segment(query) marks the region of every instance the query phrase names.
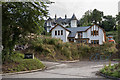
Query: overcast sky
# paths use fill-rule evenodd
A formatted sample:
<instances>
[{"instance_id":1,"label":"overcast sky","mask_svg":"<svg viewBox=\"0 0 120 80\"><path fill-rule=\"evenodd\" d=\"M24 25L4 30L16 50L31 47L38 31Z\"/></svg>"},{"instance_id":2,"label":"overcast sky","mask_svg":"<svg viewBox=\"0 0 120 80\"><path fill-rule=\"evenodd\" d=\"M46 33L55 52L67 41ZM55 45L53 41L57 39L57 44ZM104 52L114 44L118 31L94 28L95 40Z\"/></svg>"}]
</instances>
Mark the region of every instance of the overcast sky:
<instances>
[{"instance_id":1,"label":"overcast sky","mask_svg":"<svg viewBox=\"0 0 120 80\"><path fill-rule=\"evenodd\" d=\"M56 13L57 17L64 17L65 13L67 16L67 17L71 17L73 13L75 14L78 19L80 19L84 13L88 10L99 9L97 10L103 11L105 15L111 15L115 16L118 12L118 3L120 0L49 0L54 2L56 3L51 4L49 7L49 12L51 17L53 18L55 15Z\"/></svg>"}]
</instances>

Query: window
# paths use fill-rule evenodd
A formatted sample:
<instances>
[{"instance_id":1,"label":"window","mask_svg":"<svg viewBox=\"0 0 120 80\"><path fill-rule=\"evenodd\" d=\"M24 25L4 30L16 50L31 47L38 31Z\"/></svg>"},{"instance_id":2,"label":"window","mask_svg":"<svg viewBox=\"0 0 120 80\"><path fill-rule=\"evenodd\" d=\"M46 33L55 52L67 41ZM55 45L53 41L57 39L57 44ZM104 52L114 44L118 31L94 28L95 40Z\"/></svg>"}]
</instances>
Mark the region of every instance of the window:
<instances>
[{"instance_id":1,"label":"window","mask_svg":"<svg viewBox=\"0 0 120 80\"><path fill-rule=\"evenodd\" d=\"M94 39L94 44L96 44L96 41Z\"/></svg>"},{"instance_id":2,"label":"window","mask_svg":"<svg viewBox=\"0 0 120 80\"><path fill-rule=\"evenodd\" d=\"M93 35L93 31L91 31L91 35Z\"/></svg>"},{"instance_id":3,"label":"window","mask_svg":"<svg viewBox=\"0 0 120 80\"><path fill-rule=\"evenodd\" d=\"M82 38L82 32L80 32L79 34L78 32L78 37L81 38Z\"/></svg>"},{"instance_id":4,"label":"window","mask_svg":"<svg viewBox=\"0 0 120 80\"><path fill-rule=\"evenodd\" d=\"M91 40L91 44L93 44L93 40Z\"/></svg>"},{"instance_id":5,"label":"window","mask_svg":"<svg viewBox=\"0 0 120 80\"><path fill-rule=\"evenodd\" d=\"M57 35L57 31L55 31L55 35Z\"/></svg>"},{"instance_id":6,"label":"window","mask_svg":"<svg viewBox=\"0 0 120 80\"><path fill-rule=\"evenodd\" d=\"M63 30L61 30L61 35L63 35Z\"/></svg>"},{"instance_id":7,"label":"window","mask_svg":"<svg viewBox=\"0 0 120 80\"><path fill-rule=\"evenodd\" d=\"M96 35L98 35L98 31L96 31Z\"/></svg>"},{"instance_id":8,"label":"window","mask_svg":"<svg viewBox=\"0 0 120 80\"><path fill-rule=\"evenodd\" d=\"M96 36L97 34L98 36L98 31L94 31Z\"/></svg>"},{"instance_id":9,"label":"window","mask_svg":"<svg viewBox=\"0 0 120 80\"><path fill-rule=\"evenodd\" d=\"M74 42L74 39L69 39L70 42Z\"/></svg>"},{"instance_id":10,"label":"window","mask_svg":"<svg viewBox=\"0 0 120 80\"><path fill-rule=\"evenodd\" d=\"M99 40L97 40L97 44L99 44Z\"/></svg>"},{"instance_id":11,"label":"window","mask_svg":"<svg viewBox=\"0 0 120 80\"><path fill-rule=\"evenodd\" d=\"M91 31L91 35L94 35L92 36L97 35L98 35L98 31L94 30L96 31Z\"/></svg>"},{"instance_id":12,"label":"window","mask_svg":"<svg viewBox=\"0 0 120 80\"><path fill-rule=\"evenodd\" d=\"M58 35L60 35L60 30L58 30Z\"/></svg>"},{"instance_id":13,"label":"window","mask_svg":"<svg viewBox=\"0 0 120 80\"><path fill-rule=\"evenodd\" d=\"M99 40L91 40L91 44L99 44Z\"/></svg>"}]
</instances>

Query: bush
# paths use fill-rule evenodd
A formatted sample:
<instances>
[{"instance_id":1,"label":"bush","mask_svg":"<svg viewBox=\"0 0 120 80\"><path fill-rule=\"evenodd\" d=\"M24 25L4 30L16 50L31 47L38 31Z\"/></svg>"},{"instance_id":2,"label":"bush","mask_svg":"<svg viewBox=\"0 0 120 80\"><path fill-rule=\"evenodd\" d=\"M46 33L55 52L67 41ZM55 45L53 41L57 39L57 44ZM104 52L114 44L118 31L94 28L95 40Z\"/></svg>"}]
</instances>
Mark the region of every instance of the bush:
<instances>
[{"instance_id":1,"label":"bush","mask_svg":"<svg viewBox=\"0 0 120 80\"><path fill-rule=\"evenodd\" d=\"M120 78L120 74L119 76L120 72L120 64L116 64L112 66L111 67L111 63L110 62L108 66L104 65L106 66L104 68L100 70L100 72L109 76L116 77Z\"/></svg>"},{"instance_id":2,"label":"bush","mask_svg":"<svg viewBox=\"0 0 120 80\"><path fill-rule=\"evenodd\" d=\"M68 58L68 59L72 59L71 56L71 52L68 48L64 47L63 47L61 51L61 54Z\"/></svg>"},{"instance_id":3,"label":"bush","mask_svg":"<svg viewBox=\"0 0 120 80\"><path fill-rule=\"evenodd\" d=\"M64 55L60 57L65 57L69 58L67 57L71 58L72 57L74 59L82 58L89 59L89 56L90 58L91 54L100 53L100 54L104 53L106 55L113 54L111 53L116 53L117 49L116 50L116 45L111 43L109 43L107 42L102 45L93 46L85 44L70 43L68 42L64 43L59 39L48 37L44 36L46 37L41 37L35 40L33 40L33 42L31 46L32 46L34 52L35 50L35 53L39 53L40 57L42 54L42 58L44 55L45 59L47 57L54 56L54 57L58 55Z\"/></svg>"},{"instance_id":4,"label":"bush","mask_svg":"<svg viewBox=\"0 0 120 80\"><path fill-rule=\"evenodd\" d=\"M24 55L20 53L15 52L15 53L11 55L8 63L4 64L3 65L3 72L6 72L4 73L9 72L16 72L29 70L42 69L45 67L38 59L24 59ZM9 64L9 62L10 62L10 63ZM9 66L9 67L8 68L8 66Z\"/></svg>"},{"instance_id":5,"label":"bush","mask_svg":"<svg viewBox=\"0 0 120 80\"><path fill-rule=\"evenodd\" d=\"M78 50L79 54L83 55L82 56L80 56L84 58L89 57L90 51L90 46L89 45L82 44L78 45Z\"/></svg>"},{"instance_id":6,"label":"bush","mask_svg":"<svg viewBox=\"0 0 120 80\"><path fill-rule=\"evenodd\" d=\"M9 56L10 61L18 62L19 61L23 59L24 59L24 54L15 52L13 54Z\"/></svg>"}]
</instances>

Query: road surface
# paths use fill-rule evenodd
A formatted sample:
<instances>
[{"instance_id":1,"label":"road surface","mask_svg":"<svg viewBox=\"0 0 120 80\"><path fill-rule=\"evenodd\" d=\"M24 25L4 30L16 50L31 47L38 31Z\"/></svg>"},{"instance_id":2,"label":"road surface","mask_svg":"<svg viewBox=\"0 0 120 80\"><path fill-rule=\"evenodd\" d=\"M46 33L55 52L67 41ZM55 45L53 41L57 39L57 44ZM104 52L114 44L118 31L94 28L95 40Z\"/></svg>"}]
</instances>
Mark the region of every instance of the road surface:
<instances>
[{"instance_id":1,"label":"road surface","mask_svg":"<svg viewBox=\"0 0 120 80\"><path fill-rule=\"evenodd\" d=\"M43 62L47 67L47 69L43 71L40 71L29 73L20 74L8 75L7 74L2 76L4 78L103 78L100 76L96 75L96 72L100 70L102 68L103 68L104 65L108 65L109 63L109 61L100 61L96 62L92 61L94 62L89 61L85 61L73 62L72 63L68 62L47 62L43 61ZM118 62L111 62L112 64L116 64Z\"/></svg>"}]
</instances>

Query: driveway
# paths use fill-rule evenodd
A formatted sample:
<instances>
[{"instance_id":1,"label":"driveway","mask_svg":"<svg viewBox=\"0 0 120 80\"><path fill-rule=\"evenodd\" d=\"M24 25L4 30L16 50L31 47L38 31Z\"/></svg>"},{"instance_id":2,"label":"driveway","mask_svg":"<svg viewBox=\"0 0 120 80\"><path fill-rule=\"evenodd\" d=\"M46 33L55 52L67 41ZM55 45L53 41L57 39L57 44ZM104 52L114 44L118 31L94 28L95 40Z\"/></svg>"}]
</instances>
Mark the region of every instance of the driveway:
<instances>
[{"instance_id":1,"label":"driveway","mask_svg":"<svg viewBox=\"0 0 120 80\"><path fill-rule=\"evenodd\" d=\"M30 73L19 74L11 75L7 75L7 74L1 77L6 78L103 78L100 76L96 75L96 72L100 70L102 68L103 68L104 65L108 65L109 63L109 61L100 61L96 62L92 61L87 61L71 62L47 62L43 61L43 62L47 67L47 69L43 71L34 72ZM112 64L116 64L118 62L111 62Z\"/></svg>"}]
</instances>

